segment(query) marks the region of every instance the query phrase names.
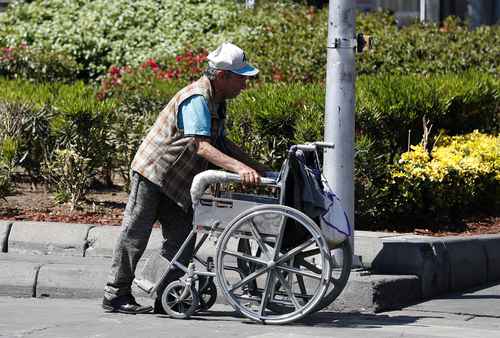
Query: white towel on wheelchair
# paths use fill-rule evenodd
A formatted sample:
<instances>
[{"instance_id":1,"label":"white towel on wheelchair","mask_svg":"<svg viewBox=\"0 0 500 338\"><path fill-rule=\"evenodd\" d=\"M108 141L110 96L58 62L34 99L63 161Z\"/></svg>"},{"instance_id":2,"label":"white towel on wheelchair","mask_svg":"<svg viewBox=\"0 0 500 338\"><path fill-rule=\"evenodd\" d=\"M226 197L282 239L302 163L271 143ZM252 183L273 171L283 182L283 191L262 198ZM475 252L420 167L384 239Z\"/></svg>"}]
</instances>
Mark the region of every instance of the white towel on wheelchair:
<instances>
[{"instance_id":1,"label":"white towel on wheelchair","mask_svg":"<svg viewBox=\"0 0 500 338\"><path fill-rule=\"evenodd\" d=\"M341 204L340 200L331 190L327 182L323 178L323 193L326 212L320 216L320 225L324 236L330 246L335 246L341 243L350 236L352 236L352 227L349 221L348 216Z\"/></svg>"}]
</instances>

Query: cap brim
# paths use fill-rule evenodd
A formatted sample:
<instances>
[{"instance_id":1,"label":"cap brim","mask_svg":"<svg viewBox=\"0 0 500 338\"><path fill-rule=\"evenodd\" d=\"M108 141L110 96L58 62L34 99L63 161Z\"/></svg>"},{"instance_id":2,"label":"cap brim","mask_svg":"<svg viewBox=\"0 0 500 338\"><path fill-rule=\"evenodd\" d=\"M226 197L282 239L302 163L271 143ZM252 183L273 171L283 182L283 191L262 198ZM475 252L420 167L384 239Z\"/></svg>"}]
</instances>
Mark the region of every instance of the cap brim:
<instances>
[{"instance_id":1,"label":"cap brim","mask_svg":"<svg viewBox=\"0 0 500 338\"><path fill-rule=\"evenodd\" d=\"M254 76L258 74L259 70L248 64L247 65L239 69L235 70L230 70L234 73L245 76Z\"/></svg>"}]
</instances>

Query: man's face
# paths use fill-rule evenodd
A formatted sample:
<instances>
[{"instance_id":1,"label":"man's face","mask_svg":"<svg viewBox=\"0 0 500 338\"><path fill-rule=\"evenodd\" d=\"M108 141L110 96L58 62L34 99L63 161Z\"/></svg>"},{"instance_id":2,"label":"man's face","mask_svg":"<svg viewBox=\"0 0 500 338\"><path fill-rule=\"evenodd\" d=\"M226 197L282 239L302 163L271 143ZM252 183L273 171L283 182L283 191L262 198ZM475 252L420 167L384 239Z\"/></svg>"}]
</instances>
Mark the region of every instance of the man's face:
<instances>
[{"instance_id":1,"label":"man's face","mask_svg":"<svg viewBox=\"0 0 500 338\"><path fill-rule=\"evenodd\" d=\"M246 88L246 84L247 78L246 76L236 74L226 70L224 78L224 90L226 99L231 99L236 97Z\"/></svg>"}]
</instances>

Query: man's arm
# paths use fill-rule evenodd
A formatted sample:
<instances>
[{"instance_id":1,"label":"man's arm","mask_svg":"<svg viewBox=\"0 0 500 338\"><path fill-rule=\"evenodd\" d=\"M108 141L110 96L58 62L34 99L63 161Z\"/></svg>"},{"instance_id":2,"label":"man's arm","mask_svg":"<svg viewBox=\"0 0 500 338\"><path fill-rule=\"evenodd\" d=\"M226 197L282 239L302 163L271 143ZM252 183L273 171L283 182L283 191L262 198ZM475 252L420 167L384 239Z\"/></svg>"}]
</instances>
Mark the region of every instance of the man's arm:
<instances>
[{"instance_id":1,"label":"man's arm","mask_svg":"<svg viewBox=\"0 0 500 338\"><path fill-rule=\"evenodd\" d=\"M200 137L195 137L195 141L197 145L197 154L215 165L224 169L238 174L244 184L258 184L260 181L260 176L257 171L244 163L232 157L225 154L213 146L211 144L208 139Z\"/></svg>"}]
</instances>

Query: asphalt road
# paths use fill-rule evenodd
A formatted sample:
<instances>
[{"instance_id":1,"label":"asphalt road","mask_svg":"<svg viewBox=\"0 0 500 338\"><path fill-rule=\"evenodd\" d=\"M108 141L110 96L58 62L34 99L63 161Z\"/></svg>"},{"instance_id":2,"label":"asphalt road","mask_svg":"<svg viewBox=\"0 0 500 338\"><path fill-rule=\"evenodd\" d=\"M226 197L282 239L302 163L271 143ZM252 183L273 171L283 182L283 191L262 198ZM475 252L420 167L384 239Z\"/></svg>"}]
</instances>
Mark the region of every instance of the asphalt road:
<instances>
[{"instance_id":1,"label":"asphalt road","mask_svg":"<svg viewBox=\"0 0 500 338\"><path fill-rule=\"evenodd\" d=\"M149 314L141 315L128 315L103 312L99 305L100 299L65 299L0 297L0 337L69 337L121 337L249 337L258 338L287 337L291 338L336 337L451 337L484 338L500 336L500 283L486 288L467 293L450 295L444 298L432 300L397 311L374 314L370 313L343 313L323 312L315 314L292 324L279 326L258 324L237 316L228 305L216 305L211 312L193 317L189 320L176 320L160 315ZM140 299L147 304L150 299Z\"/></svg>"}]
</instances>

